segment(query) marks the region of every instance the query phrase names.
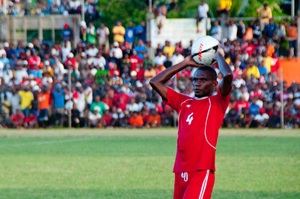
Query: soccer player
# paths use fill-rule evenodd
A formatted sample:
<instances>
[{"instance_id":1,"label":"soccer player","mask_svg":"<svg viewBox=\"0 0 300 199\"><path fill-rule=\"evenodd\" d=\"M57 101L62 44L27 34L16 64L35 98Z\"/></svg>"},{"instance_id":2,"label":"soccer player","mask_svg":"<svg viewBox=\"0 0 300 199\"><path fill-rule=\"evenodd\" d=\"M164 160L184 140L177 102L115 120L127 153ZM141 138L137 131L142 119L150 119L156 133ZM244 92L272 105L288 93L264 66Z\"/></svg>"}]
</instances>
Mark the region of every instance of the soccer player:
<instances>
[{"instance_id":1,"label":"soccer player","mask_svg":"<svg viewBox=\"0 0 300 199\"><path fill-rule=\"evenodd\" d=\"M175 174L174 195L174 199L204 199L211 198L211 195L215 178L214 174L215 170L215 151L217 142L218 132L223 120L224 115L229 103L230 97L231 87L233 76L231 69L224 59L224 50L220 47L214 57L218 64L223 78L218 87L217 76L215 70L209 66L203 66L196 63L190 55L181 62L168 68L155 76L150 81L151 86L158 92L165 102L179 113L178 127L177 152L173 171ZM195 94L195 97L191 97L178 93L165 85L168 80L178 72L190 66L198 67L192 80ZM217 89L217 95L212 95L214 89Z\"/></svg>"}]
</instances>

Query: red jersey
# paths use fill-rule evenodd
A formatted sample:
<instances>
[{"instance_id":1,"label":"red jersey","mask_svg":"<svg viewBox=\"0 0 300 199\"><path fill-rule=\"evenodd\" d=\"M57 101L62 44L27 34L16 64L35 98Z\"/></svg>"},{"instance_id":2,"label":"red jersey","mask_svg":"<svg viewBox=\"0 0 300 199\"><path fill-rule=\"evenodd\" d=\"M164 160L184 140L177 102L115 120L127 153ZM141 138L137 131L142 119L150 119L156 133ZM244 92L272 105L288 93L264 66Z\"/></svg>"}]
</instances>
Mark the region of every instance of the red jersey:
<instances>
[{"instance_id":1,"label":"red jersey","mask_svg":"<svg viewBox=\"0 0 300 199\"><path fill-rule=\"evenodd\" d=\"M167 104L177 111L179 116L177 147L177 151L173 173L190 172L201 170L207 170L207 169L215 171L215 149L216 147L219 129L222 124L224 116L230 100L230 93L225 97L222 96L219 88L217 95L205 97L198 99L194 98L178 93L170 88L168 88L167 95Z\"/></svg>"}]
</instances>

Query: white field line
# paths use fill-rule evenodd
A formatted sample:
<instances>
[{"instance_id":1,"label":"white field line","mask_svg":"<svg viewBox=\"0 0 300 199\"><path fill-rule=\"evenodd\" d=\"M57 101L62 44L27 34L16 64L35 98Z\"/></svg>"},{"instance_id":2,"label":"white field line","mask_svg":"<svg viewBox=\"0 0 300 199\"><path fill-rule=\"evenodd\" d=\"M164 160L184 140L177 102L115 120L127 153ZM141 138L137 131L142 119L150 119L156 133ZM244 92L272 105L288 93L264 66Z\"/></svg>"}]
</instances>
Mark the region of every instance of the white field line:
<instances>
[{"instance_id":1,"label":"white field line","mask_svg":"<svg viewBox=\"0 0 300 199\"><path fill-rule=\"evenodd\" d=\"M52 144L62 143L73 142L85 140L90 140L96 138L94 137L90 137L86 138L78 138L66 139L60 140L44 141L37 142L23 143L7 145L0 145L0 148L12 147L16 147L31 146L37 145Z\"/></svg>"}]
</instances>

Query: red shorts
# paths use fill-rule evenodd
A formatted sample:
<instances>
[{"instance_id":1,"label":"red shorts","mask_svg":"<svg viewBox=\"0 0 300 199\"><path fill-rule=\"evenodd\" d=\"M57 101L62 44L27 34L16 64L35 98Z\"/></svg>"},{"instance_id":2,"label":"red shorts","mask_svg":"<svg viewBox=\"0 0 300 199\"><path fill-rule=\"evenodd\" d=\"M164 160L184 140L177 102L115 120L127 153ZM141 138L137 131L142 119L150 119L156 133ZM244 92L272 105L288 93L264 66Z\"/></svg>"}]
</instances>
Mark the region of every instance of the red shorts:
<instances>
[{"instance_id":1,"label":"red shorts","mask_svg":"<svg viewBox=\"0 0 300 199\"><path fill-rule=\"evenodd\" d=\"M175 173L174 198L175 199L210 199L211 197L212 190L214 185L215 177L214 173L210 170L202 170L200 171L193 172L187 173L188 172L180 173Z\"/></svg>"}]
</instances>

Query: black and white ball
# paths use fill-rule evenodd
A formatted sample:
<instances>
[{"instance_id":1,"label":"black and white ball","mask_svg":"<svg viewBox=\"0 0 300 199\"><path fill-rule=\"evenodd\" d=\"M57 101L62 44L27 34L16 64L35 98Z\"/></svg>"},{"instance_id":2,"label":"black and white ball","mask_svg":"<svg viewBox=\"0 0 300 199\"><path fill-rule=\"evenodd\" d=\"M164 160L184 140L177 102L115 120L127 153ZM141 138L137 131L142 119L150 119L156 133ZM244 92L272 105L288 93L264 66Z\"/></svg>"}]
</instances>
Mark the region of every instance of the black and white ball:
<instances>
[{"instance_id":1,"label":"black and white ball","mask_svg":"<svg viewBox=\"0 0 300 199\"><path fill-rule=\"evenodd\" d=\"M196 63L209 66L215 63L214 56L218 49L219 41L216 39L210 36L201 36L194 41L192 47L191 54Z\"/></svg>"}]
</instances>

